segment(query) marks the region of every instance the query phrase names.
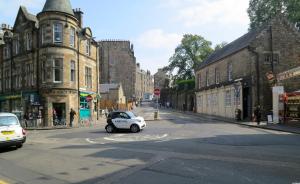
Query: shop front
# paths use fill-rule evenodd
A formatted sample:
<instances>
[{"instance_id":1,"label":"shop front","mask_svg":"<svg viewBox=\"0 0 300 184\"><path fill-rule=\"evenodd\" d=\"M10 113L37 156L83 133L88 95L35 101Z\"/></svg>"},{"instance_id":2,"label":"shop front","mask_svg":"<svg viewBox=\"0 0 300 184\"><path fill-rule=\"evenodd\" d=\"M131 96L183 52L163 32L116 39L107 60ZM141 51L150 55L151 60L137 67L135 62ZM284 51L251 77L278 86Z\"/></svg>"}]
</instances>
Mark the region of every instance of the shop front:
<instances>
[{"instance_id":1,"label":"shop front","mask_svg":"<svg viewBox=\"0 0 300 184\"><path fill-rule=\"evenodd\" d=\"M293 93L286 93L282 95L280 95L280 101L283 105L283 109L280 113L281 118L282 122L287 123L300 123L300 92L295 92Z\"/></svg>"},{"instance_id":2,"label":"shop front","mask_svg":"<svg viewBox=\"0 0 300 184\"><path fill-rule=\"evenodd\" d=\"M93 108L93 99L95 99L95 95L97 94L90 92L80 92L80 120L87 120L92 118Z\"/></svg>"},{"instance_id":3,"label":"shop front","mask_svg":"<svg viewBox=\"0 0 300 184\"><path fill-rule=\"evenodd\" d=\"M40 126L42 123L42 112L41 112L43 108L40 103L40 99L38 93L36 92L24 92L22 93L10 95L4 95L0 96L0 112L8 112L16 114L21 122L27 127L33 127Z\"/></svg>"}]
</instances>

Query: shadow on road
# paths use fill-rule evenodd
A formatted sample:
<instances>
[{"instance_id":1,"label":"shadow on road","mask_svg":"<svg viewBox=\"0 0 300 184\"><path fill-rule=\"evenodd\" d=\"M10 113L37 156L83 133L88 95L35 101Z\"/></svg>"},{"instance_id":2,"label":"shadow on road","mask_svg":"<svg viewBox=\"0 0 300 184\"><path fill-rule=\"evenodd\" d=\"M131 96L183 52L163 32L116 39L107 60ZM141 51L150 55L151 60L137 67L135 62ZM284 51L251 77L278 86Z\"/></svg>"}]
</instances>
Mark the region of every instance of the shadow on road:
<instances>
[{"instance_id":1,"label":"shadow on road","mask_svg":"<svg viewBox=\"0 0 300 184\"><path fill-rule=\"evenodd\" d=\"M59 147L54 149L70 149L76 151L76 149L94 149L101 148L101 150L85 156L86 157L96 158L100 160L109 158L118 161L124 161L132 159L136 159L147 163L157 155L163 154L166 158L146 168L133 173L118 183L143 183L147 184L158 183L200 183L233 183L291 183L296 181L300 181L300 136L288 134L250 134L246 135L221 135L214 137L172 140L161 142L154 141L128 142L117 142L104 144L78 145ZM103 176L80 182L77 184L94 183L101 182L108 178L113 177L121 172L126 172L133 168L130 168ZM135 180L135 178L149 178L149 180Z\"/></svg>"}]
</instances>

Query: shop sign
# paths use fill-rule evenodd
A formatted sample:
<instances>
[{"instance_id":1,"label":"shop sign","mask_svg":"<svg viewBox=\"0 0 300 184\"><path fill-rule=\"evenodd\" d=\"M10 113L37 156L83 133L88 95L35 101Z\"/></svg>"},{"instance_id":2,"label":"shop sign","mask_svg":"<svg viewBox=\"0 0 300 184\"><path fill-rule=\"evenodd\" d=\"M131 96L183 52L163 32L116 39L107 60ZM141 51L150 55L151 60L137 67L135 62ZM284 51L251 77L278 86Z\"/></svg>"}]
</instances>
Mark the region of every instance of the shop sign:
<instances>
[{"instance_id":1,"label":"shop sign","mask_svg":"<svg viewBox=\"0 0 300 184\"><path fill-rule=\"evenodd\" d=\"M277 80L280 81L284 80L298 76L300 76L300 67L298 67L284 72L283 73L279 73L277 76Z\"/></svg>"}]
</instances>

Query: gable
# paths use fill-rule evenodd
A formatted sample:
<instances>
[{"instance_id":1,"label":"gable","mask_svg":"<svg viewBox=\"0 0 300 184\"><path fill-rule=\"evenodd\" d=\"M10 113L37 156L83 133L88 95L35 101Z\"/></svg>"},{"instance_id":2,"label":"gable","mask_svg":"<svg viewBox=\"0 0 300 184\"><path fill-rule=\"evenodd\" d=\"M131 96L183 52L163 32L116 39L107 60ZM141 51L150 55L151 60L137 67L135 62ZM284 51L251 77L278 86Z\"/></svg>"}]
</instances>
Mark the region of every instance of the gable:
<instances>
[{"instance_id":1,"label":"gable","mask_svg":"<svg viewBox=\"0 0 300 184\"><path fill-rule=\"evenodd\" d=\"M25 7L21 6L19 9L15 22L13 28L14 30L18 28L18 27L22 27L29 23L35 23L35 27L39 26L38 25L38 21L36 17L36 16L33 15L29 13L28 12Z\"/></svg>"}]
</instances>

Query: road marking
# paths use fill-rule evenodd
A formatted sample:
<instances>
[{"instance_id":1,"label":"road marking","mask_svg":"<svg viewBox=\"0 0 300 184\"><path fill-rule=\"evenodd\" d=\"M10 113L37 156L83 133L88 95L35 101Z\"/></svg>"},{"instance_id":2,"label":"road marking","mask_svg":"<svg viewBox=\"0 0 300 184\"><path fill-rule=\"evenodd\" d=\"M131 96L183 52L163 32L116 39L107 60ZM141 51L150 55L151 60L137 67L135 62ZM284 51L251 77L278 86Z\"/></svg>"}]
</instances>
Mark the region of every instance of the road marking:
<instances>
[{"instance_id":1,"label":"road marking","mask_svg":"<svg viewBox=\"0 0 300 184\"><path fill-rule=\"evenodd\" d=\"M92 144L95 144L98 143L88 138L86 138L86 141ZM0 184L1 184L1 183L0 182Z\"/></svg>"},{"instance_id":2,"label":"road marking","mask_svg":"<svg viewBox=\"0 0 300 184\"><path fill-rule=\"evenodd\" d=\"M131 142L140 141L144 141L159 140L167 137L168 135L169 134L159 135L151 135L135 136L126 136L126 134L119 134L119 135L107 137L104 137L104 139L108 141L123 142Z\"/></svg>"},{"instance_id":3,"label":"road marking","mask_svg":"<svg viewBox=\"0 0 300 184\"><path fill-rule=\"evenodd\" d=\"M0 180L0 184L10 184L2 180Z\"/></svg>"}]
</instances>

